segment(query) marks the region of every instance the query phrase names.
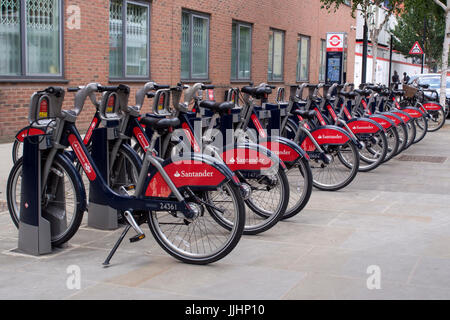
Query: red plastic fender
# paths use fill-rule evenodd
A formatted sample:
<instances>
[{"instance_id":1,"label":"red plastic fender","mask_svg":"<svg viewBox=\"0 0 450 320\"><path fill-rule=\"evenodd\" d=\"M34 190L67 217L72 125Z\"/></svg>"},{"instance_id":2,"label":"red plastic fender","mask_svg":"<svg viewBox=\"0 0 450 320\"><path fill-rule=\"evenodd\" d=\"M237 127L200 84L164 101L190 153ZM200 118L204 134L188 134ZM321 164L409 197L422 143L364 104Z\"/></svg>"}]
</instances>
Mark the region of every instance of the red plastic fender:
<instances>
[{"instance_id":1,"label":"red plastic fender","mask_svg":"<svg viewBox=\"0 0 450 320\"><path fill-rule=\"evenodd\" d=\"M390 111L393 113L401 117L401 118L404 122L408 122L413 118L409 116L405 111L405 113L394 111Z\"/></svg>"},{"instance_id":2,"label":"red plastic fender","mask_svg":"<svg viewBox=\"0 0 450 320\"><path fill-rule=\"evenodd\" d=\"M219 186L226 178L224 174L210 164L196 160L184 159L178 161L172 162L163 167L164 169L177 188L185 186ZM145 192L145 196L154 197L168 197L172 192L159 171L157 172L150 181Z\"/></svg>"},{"instance_id":3,"label":"red plastic fender","mask_svg":"<svg viewBox=\"0 0 450 320\"><path fill-rule=\"evenodd\" d=\"M378 115L374 115L370 117L370 119L375 121L379 124L385 129L389 129L392 125L392 124L382 117L376 116Z\"/></svg>"},{"instance_id":4,"label":"red plastic fender","mask_svg":"<svg viewBox=\"0 0 450 320\"><path fill-rule=\"evenodd\" d=\"M329 144L334 145L338 145L347 143L350 139L348 135L341 129L339 130L332 128L324 128L319 128L312 131L311 130L311 134L316 141L317 141L319 145ZM316 148L314 144L308 136L302 141L301 148L306 151L314 151Z\"/></svg>"},{"instance_id":5,"label":"red plastic fender","mask_svg":"<svg viewBox=\"0 0 450 320\"><path fill-rule=\"evenodd\" d=\"M426 110L437 111L442 109L442 106L441 105L436 103L428 102L429 103L424 103L423 106Z\"/></svg>"},{"instance_id":6,"label":"red plastic fender","mask_svg":"<svg viewBox=\"0 0 450 320\"><path fill-rule=\"evenodd\" d=\"M423 116L421 112L417 109L411 108L405 108L401 110L404 111L408 113L411 117L416 118L421 118Z\"/></svg>"},{"instance_id":7,"label":"red plastic fender","mask_svg":"<svg viewBox=\"0 0 450 320\"><path fill-rule=\"evenodd\" d=\"M380 131L379 127L373 123L369 121L358 119L360 120L351 121L347 123L348 126L352 132L356 134L359 133L375 133Z\"/></svg>"},{"instance_id":8,"label":"red plastic fender","mask_svg":"<svg viewBox=\"0 0 450 320\"><path fill-rule=\"evenodd\" d=\"M252 148L248 148L243 146L238 146L225 151L221 154L221 158L232 171L247 170L266 170L271 168L275 164L268 156L261 152Z\"/></svg>"},{"instance_id":9,"label":"red plastic fender","mask_svg":"<svg viewBox=\"0 0 450 320\"><path fill-rule=\"evenodd\" d=\"M395 126L397 126L401 124L402 122L399 118L387 113L385 114L383 114L383 115L391 120L395 123Z\"/></svg>"},{"instance_id":10,"label":"red plastic fender","mask_svg":"<svg viewBox=\"0 0 450 320\"><path fill-rule=\"evenodd\" d=\"M292 148L284 143L280 143L276 141L260 141L259 144L265 147L275 154L284 162L292 162L297 160L300 156L297 151Z\"/></svg>"},{"instance_id":11,"label":"red plastic fender","mask_svg":"<svg viewBox=\"0 0 450 320\"><path fill-rule=\"evenodd\" d=\"M45 134L45 131L41 130L42 129L35 128L25 127L27 128L23 128L15 137L18 141L23 142L24 138L27 136L31 136L36 135Z\"/></svg>"}]
</instances>

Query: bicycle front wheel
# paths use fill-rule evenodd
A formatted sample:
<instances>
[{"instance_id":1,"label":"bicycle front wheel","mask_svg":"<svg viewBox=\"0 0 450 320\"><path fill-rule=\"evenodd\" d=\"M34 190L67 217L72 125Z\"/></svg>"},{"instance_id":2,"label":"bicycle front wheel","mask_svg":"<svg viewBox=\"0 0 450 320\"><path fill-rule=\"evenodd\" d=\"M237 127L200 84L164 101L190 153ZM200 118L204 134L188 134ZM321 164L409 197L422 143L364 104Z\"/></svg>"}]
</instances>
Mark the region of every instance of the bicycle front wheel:
<instances>
[{"instance_id":1,"label":"bicycle front wheel","mask_svg":"<svg viewBox=\"0 0 450 320\"><path fill-rule=\"evenodd\" d=\"M326 145L322 146L326 154L330 159L330 163L326 163L319 159L311 161L311 168L313 175L313 182L315 187L321 190L328 191L336 191L343 188L352 182L358 172L359 164L359 154L355 145L352 141L349 141L342 145Z\"/></svg>"},{"instance_id":2,"label":"bicycle front wheel","mask_svg":"<svg viewBox=\"0 0 450 320\"><path fill-rule=\"evenodd\" d=\"M81 223L85 206L86 195L79 174L71 164L56 156L49 173L47 184L43 189L41 199L41 204L42 216L51 223L51 243L56 246L68 242L78 229ZM10 173L7 184L7 202L9 211L14 224L19 227L20 213L23 159L19 158Z\"/></svg>"},{"instance_id":3,"label":"bicycle front wheel","mask_svg":"<svg viewBox=\"0 0 450 320\"><path fill-rule=\"evenodd\" d=\"M171 212L150 212L148 220L149 227L158 244L167 252L174 257L184 262L194 264L208 264L217 261L224 257L233 250L242 235L245 223L245 209L239 188L231 182L227 182L216 190L199 193L195 194L203 200L196 203L202 207L201 213L189 221L178 215ZM220 215L221 224L216 220ZM228 227L224 227L221 223L226 223Z\"/></svg>"},{"instance_id":4,"label":"bicycle front wheel","mask_svg":"<svg viewBox=\"0 0 450 320\"><path fill-rule=\"evenodd\" d=\"M284 220L292 217L299 213L306 205L308 202L312 193L313 181L311 169L308 160L305 158L301 158L295 165L288 169L286 174L288 179L289 185L289 203L285 213L281 219Z\"/></svg>"},{"instance_id":5,"label":"bicycle front wheel","mask_svg":"<svg viewBox=\"0 0 450 320\"><path fill-rule=\"evenodd\" d=\"M388 144L387 140L386 135L383 130L378 132L370 135L364 134L356 134L358 140L363 142L365 145L364 149L359 150L360 158L360 162L359 171L363 172L367 172L376 168L383 162L386 156L388 149Z\"/></svg>"},{"instance_id":6,"label":"bicycle front wheel","mask_svg":"<svg viewBox=\"0 0 450 320\"><path fill-rule=\"evenodd\" d=\"M428 123L428 131L430 132L434 132L440 129L445 124L445 120L446 118L445 113L442 107L438 110L429 110L427 111L430 117L429 116Z\"/></svg>"}]
</instances>

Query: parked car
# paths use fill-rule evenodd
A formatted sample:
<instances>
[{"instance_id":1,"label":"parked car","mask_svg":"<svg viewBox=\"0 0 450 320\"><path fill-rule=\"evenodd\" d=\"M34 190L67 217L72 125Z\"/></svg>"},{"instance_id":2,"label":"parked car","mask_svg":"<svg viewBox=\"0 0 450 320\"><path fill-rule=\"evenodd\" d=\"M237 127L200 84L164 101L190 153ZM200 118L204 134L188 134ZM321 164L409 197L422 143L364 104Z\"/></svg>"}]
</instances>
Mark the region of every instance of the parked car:
<instances>
[{"instance_id":1,"label":"parked car","mask_svg":"<svg viewBox=\"0 0 450 320\"><path fill-rule=\"evenodd\" d=\"M411 77L408 83L415 86L420 85L428 85L428 89L434 91L425 91L425 95L431 100L439 101L440 87L440 79L441 75L437 73L430 73L426 74L420 74L412 76ZM446 104L445 109L447 117L449 116L450 104L450 78L447 78L446 89Z\"/></svg>"}]
</instances>

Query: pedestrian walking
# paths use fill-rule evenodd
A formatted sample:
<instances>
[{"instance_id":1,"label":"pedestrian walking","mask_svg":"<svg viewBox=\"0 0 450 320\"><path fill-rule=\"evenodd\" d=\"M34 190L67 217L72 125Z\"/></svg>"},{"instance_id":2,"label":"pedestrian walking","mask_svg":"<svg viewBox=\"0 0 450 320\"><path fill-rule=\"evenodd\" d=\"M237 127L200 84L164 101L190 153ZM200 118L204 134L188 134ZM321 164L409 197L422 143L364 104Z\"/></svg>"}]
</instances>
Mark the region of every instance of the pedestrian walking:
<instances>
[{"instance_id":1,"label":"pedestrian walking","mask_svg":"<svg viewBox=\"0 0 450 320\"><path fill-rule=\"evenodd\" d=\"M396 89L397 91L400 81L400 79L397 71L395 70L394 69L394 73L392 77L392 82L395 90Z\"/></svg>"}]
</instances>

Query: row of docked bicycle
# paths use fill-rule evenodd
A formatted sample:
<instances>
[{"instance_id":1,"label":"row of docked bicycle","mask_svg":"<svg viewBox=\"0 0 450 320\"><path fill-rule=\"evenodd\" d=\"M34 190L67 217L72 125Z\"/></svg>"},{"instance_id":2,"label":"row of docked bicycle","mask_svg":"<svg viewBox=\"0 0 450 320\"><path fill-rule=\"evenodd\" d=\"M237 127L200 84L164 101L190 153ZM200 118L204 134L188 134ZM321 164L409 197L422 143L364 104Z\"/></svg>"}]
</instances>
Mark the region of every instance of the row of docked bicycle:
<instances>
[{"instance_id":1,"label":"row of docked bicycle","mask_svg":"<svg viewBox=\"0 0 450 320\"><path fill-rule=\"evenodd\" d=\"M138 241L146 237L140 225L147 223L158 244L171 255L185 262L203 264L214 262L226 256L237 244L242 234L258 234L269 229L281 220L290 218L301 212L308 202L313 188L330 191L339 190L352 182L358 171L372 170L423 138L427 132L443 126L439 122L443 108L436 103L416 103L412 106L401 91L391 91L381 86L365 85L360 91L351 85L304 84L291 87L289 100L285 102L285 88L278 88L274 104L268 101L274 87L266 84L227 89L224 102L214 101L214 86L204 84L168 86L150 82L136 92L134 105L129 105L130 89L125 85L105 86L95 83L66 89L75 94L73 109L62 110L66 90L57 86L33 93L30 104L29 125L17 134L13 149L14 166L8 179L7 190L8 207L13 221L19 227L23 164L22 145L27 136L39 135L42 168L40 176L42 216L50 221L60 221L51 233L52 245L59 245L70 240L79 228L85 211L92 205L108 206L118 211L117 220L125 225L124 231L105 262L107 264L127 232L132 228L137 233L129 241ZM76 121L88 97L97 109L83 139L76 127ZM153 99L151 113L141 113L145 98Z\"/></svg>"}]
</instances>

